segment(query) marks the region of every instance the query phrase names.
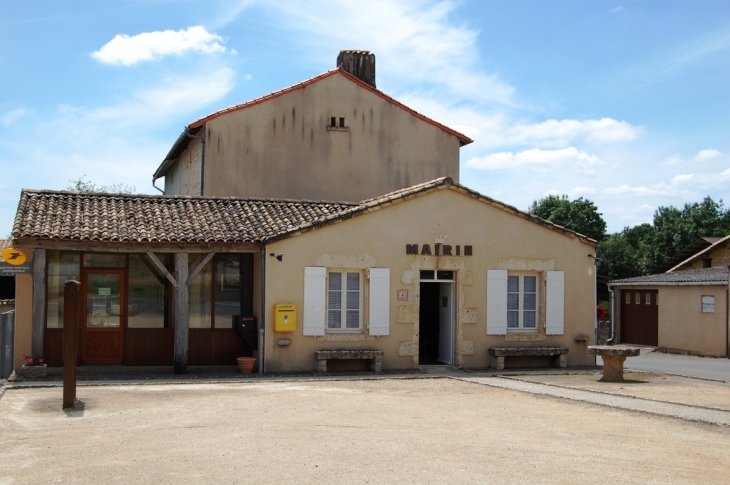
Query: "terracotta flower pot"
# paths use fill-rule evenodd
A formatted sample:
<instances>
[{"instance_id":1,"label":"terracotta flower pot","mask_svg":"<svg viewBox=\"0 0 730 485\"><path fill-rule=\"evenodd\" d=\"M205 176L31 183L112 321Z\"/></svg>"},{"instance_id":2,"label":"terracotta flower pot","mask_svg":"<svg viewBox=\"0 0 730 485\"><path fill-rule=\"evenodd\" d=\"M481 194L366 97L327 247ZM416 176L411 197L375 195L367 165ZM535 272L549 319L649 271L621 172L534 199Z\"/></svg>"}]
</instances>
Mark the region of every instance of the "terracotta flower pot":
<instances>
[{"instance_id":1,"label":"terracotta flower pot","mask_svg":"<svg viewBox=\"0 0 730 485\"><path fill-rule=\"evenodd\" d=\"M238 357L237 360L240 372L246 374L251 373L253 368L256 361L255 357Z\"/></svg>"}]
</instances>

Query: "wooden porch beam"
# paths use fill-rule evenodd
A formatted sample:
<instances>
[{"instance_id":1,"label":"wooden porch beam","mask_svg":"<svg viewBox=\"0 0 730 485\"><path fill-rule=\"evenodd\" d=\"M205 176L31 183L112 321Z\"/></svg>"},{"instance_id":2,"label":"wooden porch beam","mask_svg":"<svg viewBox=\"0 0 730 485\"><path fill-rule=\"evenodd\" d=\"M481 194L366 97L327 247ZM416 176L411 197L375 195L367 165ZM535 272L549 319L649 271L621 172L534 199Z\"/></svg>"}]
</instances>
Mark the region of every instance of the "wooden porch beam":
<instances>
[{"instance_id":1,"label":"wooden porch beam","mask_svg":"<svg viewBox=\"0 0 730 485\"><path fill-rule=\"evenodd\" d=\"M192 281L204 267L213 257L217 253L213 252L209 252L202 260L190 274L187 279L186 283L184 284L189 285Z\"/></svg>"},{"instance_id":2,"label":"wooden porch beam","mask_svg":"<svg viewBox=\"0 0 730 485\"><path fill-rule=\"evenodd\" d=\"M178 280L171 274L169 272L153 252L146 252L146 255L150 262L159 270L161 274L165 276L176 289L179 285Z\"/></svg>"}]
</instances>

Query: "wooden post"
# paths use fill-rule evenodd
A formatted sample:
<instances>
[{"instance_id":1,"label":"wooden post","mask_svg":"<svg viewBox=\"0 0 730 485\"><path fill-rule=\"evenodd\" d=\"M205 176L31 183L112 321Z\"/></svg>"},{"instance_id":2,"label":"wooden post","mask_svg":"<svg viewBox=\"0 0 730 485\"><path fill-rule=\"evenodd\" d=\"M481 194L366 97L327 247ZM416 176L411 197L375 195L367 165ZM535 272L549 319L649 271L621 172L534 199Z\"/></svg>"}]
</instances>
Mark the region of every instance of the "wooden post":
<instances>
[{"instance_id":1,"label":"wooden post","mask_svg":"<svg viewBox=\"0 0 730 485\"><path fill-rule=\"evenodd\" d=\"M81 294L80 290L81 284L77 281L71 280L64 284L63 351L63 360L64 364L63 377L63 409L73 408L76 400L77 368L77 332L80 314L81 304Z\"/></svg>"},{"instance_id":2,"label":"wooden post","mask_svg":"<svg viewBox=\"0 0 730 485\"><path fill-rule=\"evenodd\" d=\"M44 355L44 335L45 321L46 299L46 249L34 249L33 253L32 274L32 340L31 351L34 358L39 357Z\"/></svg>"},{"instance_id":3,"label":"wooden post","mask_svg":"<svg viewBox=\"0 0 730 485\"><path fill-rule=\"evenodd\" d=\"M188 276L188 253L175 253L175 278L179 285L174 288L174 374L183 374L187 373L188 348L189 334L189 305L188 286L187 282Z\"/></svg>"}]
</instances>

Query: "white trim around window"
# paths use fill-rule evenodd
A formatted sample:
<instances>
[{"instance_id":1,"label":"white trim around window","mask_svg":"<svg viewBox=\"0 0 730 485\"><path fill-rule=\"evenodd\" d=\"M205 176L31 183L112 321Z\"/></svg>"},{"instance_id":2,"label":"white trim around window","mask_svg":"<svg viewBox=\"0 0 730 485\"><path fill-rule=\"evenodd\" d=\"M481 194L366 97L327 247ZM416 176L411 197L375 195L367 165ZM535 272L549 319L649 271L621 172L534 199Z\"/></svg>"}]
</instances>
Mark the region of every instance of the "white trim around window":
<instances>
[{"instance_id":1,"label":"white trim around window","mask_svg":"<svg viewBox=\"0 0 730 485\"><path fill-rule=\"evenodd\" d=\"M362 332L363 312L363 285L362 270L344 270L330 269L327 274L327 332Z\"/></svg>"},{"instance_id":2,"label":"white trim around window","mask_svg":"<svg viewBox=\"0 0 730 485\"><path fill-rule=\"evenodd\" d=\"M519 273L509 272L507 279L507 327L508 331L539 331L539 274L535 273Z\"/></svg>"}]
</instances>

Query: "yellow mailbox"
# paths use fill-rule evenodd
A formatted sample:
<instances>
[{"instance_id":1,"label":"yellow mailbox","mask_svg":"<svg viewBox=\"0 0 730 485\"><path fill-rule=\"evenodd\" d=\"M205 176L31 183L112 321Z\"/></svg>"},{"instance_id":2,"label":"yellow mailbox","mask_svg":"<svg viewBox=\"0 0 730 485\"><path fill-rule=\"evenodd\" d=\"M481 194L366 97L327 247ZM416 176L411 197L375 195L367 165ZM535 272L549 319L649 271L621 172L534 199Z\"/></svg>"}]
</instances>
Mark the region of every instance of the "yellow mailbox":
<instances>
[{"instance_id":1,"label":"yellow mailbox","mask_svg":"<svg viewBox=\"0 0 730 485\"><path fill-rule=\"evenodd\" d=\"M292 304L276 304L275 306L274 331L279 332L291 332L296 330L296 326L297 314L296 305Z\"/></svg>"}]
</instances>

